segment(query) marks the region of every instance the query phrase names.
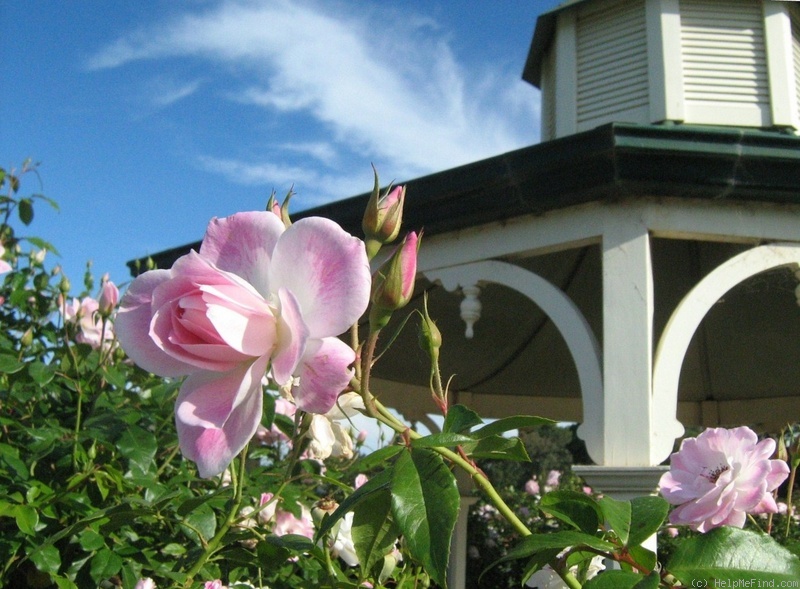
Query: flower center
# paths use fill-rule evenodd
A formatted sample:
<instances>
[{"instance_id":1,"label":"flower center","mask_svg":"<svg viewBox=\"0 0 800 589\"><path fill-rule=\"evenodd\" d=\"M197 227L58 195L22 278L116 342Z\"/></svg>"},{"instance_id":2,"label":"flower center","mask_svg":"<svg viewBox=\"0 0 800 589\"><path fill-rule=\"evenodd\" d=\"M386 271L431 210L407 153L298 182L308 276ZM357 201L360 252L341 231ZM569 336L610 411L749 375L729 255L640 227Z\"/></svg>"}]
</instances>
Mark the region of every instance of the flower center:
<instances>
[{"instance_id":1,"label":"flower center","mask_svg":"<svg viewBox=\"0 0 800 589\"><path fill-rule=\"evenodd\" d=\"M721 465L716 468L710 471L706 474L702 475L703 476L713 483L716 483L719 478L722 474L730 469L730 465Z\"/></svg>"}]
</instances>

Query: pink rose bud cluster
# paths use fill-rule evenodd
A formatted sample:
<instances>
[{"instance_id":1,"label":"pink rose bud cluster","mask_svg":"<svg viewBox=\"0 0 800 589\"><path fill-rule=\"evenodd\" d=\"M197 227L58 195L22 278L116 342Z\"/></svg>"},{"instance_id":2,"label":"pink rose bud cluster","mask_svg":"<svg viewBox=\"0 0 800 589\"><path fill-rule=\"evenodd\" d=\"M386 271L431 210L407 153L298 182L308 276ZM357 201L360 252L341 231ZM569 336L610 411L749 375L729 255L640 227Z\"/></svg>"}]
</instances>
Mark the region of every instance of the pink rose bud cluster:
<instances>
[{"instance_id":1,"label":"pink rose bud cluster","mask_svg":"<svg viewBox=\"0 0 800 589\"><path fill-rule=\"evenodd\" d=\"M85 297L80 300L74 297L69 303L65 300L64 295L59 295L59 308L65 322L76 327L75 341L89 345L95 349L108 349L113 345L115 336L113 325L109 317L115 307L119 296L117 288L112 281L106 281L99 298Z\"/></svg>"},{"instance_id":2,"label":"pink rose bud cluster","mask_svg":"<svg viewBox=\"0 0 800 589\"><path fill-rule=\"evenodd\" d=\"M660 479L660 492L669 503L677 506L670 514L670 523L687 525L696 531L703 532L725 525L742 528L748 514L776 513L778 509L772 493L789 476L789 467L786 461L771 459L777 445L771 438L759 441L757 435L747 426L732 429L716 428L708 429L695 438L683 439L679 451L671 455L670 470Z\"/></svg>"}]
</instances>

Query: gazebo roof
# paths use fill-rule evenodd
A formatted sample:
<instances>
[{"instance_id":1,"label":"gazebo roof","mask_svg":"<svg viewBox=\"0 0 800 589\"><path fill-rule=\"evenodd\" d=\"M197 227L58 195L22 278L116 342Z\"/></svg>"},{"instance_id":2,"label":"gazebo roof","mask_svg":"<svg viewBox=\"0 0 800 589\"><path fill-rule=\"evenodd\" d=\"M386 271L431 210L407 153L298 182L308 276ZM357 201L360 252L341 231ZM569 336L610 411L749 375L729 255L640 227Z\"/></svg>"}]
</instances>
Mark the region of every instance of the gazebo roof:
<instances>
[{"instance_id":1,"label":"gazebo roof","mask_svg":"<svg viewBox=\"0 0 800 589\"><path fill-rule=\"evenodd\" d=\"M783 203L800 203L800 137L780 132L743 128L702 127L674 125L643 125L614 123L589 131L512 151L483 160L403 182L409 195L405 209L405 229L422 230L429 236L525 215L542 213L594 201L614 200L648 194L682 198ZM334 220L355 235L361 234L361 220L369 193L356 196L296 213L291 217L323 216ZM151 256L158 267L168 267L181 255L199 246L199 241L160 252ZM146 258L128 262L132 274L145 267Z\"/></svg>"}]
</instances>

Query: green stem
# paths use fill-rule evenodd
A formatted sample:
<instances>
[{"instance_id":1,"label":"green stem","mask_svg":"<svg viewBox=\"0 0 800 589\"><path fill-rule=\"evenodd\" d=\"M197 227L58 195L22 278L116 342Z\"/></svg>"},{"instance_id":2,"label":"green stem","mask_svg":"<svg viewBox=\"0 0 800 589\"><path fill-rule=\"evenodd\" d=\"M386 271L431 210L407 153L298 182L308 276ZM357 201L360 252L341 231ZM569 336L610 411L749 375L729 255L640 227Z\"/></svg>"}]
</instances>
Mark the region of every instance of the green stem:
<instances>
[{"instance_id":1,"label":"green stem","mask_svg":"<svg viewBox=\"0 0 800 589\"><path fill-rule=\"evenodd\" d=\"M203 552L193 566L187 573L187 579L184 586L189 587L195 577L213 554L217 551L222 540L228 532L237 518L241 505L246 469L247 445L239 455L240 462L238 476L232 471L232 484L234 487L234 498L229 512L224 522L213 538L207 544Z\"/></svg>"},{"instance_id":2,"label":"green stem","mask_svg":"<svg viewBox=\"0 0 800 589\"><path fill-rule=\"evenodd\" d=\"M787 498L786 502L787 504L786 523L785 538L788 539L791 523L793 519L793 498L792 498L797 469L797 463L792 456L792 464L788 483Z\"/></svg>"}]
</instances>

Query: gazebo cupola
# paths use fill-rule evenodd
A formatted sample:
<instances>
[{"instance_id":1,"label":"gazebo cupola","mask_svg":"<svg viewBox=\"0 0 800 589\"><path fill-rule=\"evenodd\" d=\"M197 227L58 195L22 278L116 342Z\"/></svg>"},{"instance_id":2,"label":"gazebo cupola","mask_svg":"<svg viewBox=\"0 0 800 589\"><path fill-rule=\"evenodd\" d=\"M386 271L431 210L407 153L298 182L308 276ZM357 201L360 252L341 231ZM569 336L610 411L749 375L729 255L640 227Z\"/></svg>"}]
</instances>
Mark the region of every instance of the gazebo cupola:
<instances>
[{"instance_id":1,"label":"gazebo cupola","mask_svg":"<svg viewBox=\"0 0 800 589\"><path fill-rule=\"evenodd\" d=\"M610 122L655 124L668 123L785 129L796 133L800 128L800 6L797 2L766 0L573 0L540 17L522 78L542 90L542 141L589 130Z\"/></svg>"}]
</instances>

